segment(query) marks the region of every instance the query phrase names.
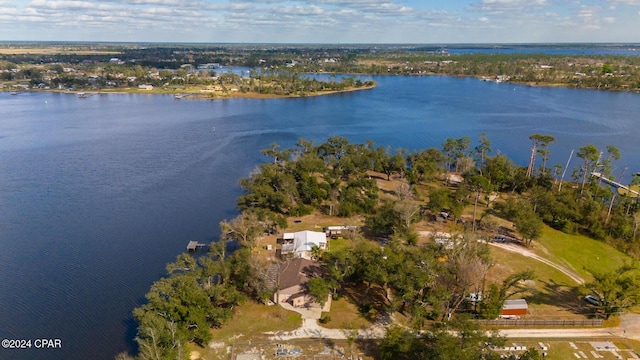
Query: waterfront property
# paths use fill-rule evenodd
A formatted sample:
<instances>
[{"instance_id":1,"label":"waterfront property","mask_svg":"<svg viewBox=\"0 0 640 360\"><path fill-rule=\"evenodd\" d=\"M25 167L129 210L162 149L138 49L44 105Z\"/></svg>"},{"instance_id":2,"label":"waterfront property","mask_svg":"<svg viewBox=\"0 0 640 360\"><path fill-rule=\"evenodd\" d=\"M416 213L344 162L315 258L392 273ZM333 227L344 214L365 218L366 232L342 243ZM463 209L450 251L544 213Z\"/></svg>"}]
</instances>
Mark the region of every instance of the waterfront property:
<instances>
[{"instance_id":1,"label":"waterfront property","mask_svg":"<svg viewBox=\"0 0 640 360\"><path fill-rule=\"evenodd\" d=\"M133 340L122 335L129 330L132 304L140 299L168 261L185 250L184 238L205 242L216 234L216 223L234 215L239 193L238 180L255 170L257 163L269 160L255 155L274 141L284 147L292 146L298 138L322 139L340 133L356 144L371 139L377 144L411 150L439 146L448 137L470 136L474 142L476 133L483 130L497 150L523 165L530 157L522 148L530 135L543 129L557 137L548 162L565 164L570 151L590 143L599 148L615 143L625 159L618 170L629 164L628 176L640 169L637 122L640 105L638 94L520 86L446 77L374 77L380 86L371 92L354 92L333 96L282 100L232 99L228 101L175 101L173 95L108 94L81 99L75 94L18 91L18 96L0 92L0 148L2 173L0 199L4 207L0 250L7 255L2 263L0 294L16 294L0 299L0 309L5 316L0 335L25 338L34 334L53 334L65 340L65 349L45 354L48 359L90 358L112 360L119 351L134 350ZM42 350L28 349L20 352L22 358L42 358ZM32 246L17 249L13 245L28 237ZM103 341L95 342L98 327ZM568 174L578 163L573 161ZM69 292L76 294L70 302Z\"/></svg>"}]
</instances>

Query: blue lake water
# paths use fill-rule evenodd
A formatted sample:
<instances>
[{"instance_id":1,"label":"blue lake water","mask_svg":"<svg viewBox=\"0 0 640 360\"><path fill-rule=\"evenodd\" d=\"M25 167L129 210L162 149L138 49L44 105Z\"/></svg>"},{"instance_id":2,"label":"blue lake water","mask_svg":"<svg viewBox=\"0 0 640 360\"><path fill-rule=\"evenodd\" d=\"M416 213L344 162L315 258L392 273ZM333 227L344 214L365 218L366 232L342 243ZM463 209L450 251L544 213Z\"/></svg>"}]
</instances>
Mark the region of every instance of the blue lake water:
<instances>
[{"instance_id":1,"label":"blue lake water","mask_svg":"<svg viewBox=\"0 0 640 360\"><path fill-rule=\"evenodd\" d=\"M549 44L454 44L432 45L425 45L403 46L404 47L413 47L438 53L446 53L458 55L463 54L537 54L560 55L609 55L640 56L640 43L604 43L600 44L596 43L559 43L555 44L551 43Z\"/></svg>"},{"instance_id":2,"label":"blue lake water","mask_svg":"<svg viewBox=\"0 0 640 360\"><path fill-rule=\"evenodd\" d=\"M239 99L208 101L174 100L171 96L147 95L95 95L83 100L71 94L26 93L15 96L0 92L0 338L26 339L61 338L63 349L0 350L1 359L112 359L120 351L133 351L135 328L130 312L141 303L152 282L163 276L166 263L185 250L188 240L211 241L217 237L219 221L236 216L235 199L240 193L237 180L248 175L259 162L269 161L258 152L273 142L290 147L301 137L322 141L333 135L344 135L356 143L373 139L376 144L412 150L440 146L447 137L469 136L476 145L479 133L485 132L496 150L525 165L531 149L528 136L535 133L551 134L559 141L551 146L551 164L564 164L571 150L591 143L601 148L611 144L620 148L623 158L613 171L618 174L628 164L627 174L640 170L639 94L522 86L444 77L377 77L380 86L372 90L300 99Z\"/></svg>"}]
</instances>

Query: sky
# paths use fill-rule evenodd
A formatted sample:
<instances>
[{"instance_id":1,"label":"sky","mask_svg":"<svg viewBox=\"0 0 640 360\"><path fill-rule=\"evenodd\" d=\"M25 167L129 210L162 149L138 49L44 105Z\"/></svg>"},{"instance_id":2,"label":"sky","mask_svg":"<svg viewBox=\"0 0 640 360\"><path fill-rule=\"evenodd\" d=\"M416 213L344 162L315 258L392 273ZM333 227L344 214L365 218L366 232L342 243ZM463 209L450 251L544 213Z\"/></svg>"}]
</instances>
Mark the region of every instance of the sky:
<instances>
[{"instance_id":1,"label":"sky","mask_svg":"<svg viewBox=\"0 0 640 360\"><path fill-rule=\"evenodd\" d=\"M427 44L458 43L552 43L575 42L640 42L640 0L381 0L65 0L0 0L0 41L88 41L155 42L242 43L325 43L334 44L381 43L416 43Z\"/></svg>"}]
</instances>

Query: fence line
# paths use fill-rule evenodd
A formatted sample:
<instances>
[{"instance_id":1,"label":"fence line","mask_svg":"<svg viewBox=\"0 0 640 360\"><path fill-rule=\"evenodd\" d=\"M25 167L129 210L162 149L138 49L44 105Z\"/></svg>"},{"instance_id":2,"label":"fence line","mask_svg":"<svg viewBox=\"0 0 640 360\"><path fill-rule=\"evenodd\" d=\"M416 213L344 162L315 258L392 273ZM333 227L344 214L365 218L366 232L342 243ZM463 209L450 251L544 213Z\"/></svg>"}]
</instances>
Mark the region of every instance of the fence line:
<instances>
[{"instance_id":1,"label":"fence line","mask_svg":"<svg viewBox=\"0 0 640 360\"><path fill-rule=\"evenodd\" d=\"M498 319L496 320L478 320L481 326L496 327L538 327L542 326L565 327L599 327L603 326L603 319L585 319L577 320L568 319L564 320L540 319Z\"/></svg>"}]
</instances>

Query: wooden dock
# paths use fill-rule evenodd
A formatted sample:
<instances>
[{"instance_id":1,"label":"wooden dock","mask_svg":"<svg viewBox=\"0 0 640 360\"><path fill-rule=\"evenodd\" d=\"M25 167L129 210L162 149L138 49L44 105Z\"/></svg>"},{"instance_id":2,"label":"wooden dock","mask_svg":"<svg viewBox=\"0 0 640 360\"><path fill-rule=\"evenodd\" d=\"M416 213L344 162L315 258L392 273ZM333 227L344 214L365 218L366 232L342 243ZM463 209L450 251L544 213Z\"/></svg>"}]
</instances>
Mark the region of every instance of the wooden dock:
<instances>
[{"instance_id":1,"label":"wooden dock","mask_svg":"<svg viewBox=\"0 0 640 360\"><path fill-rule=\"evenodd\" d=\"M187 251L196 251L200 248L201 249L208 247L208 244L199 243L196 241L189 241L188 245L187 246Z\"/></svg>"}]
</instances>

